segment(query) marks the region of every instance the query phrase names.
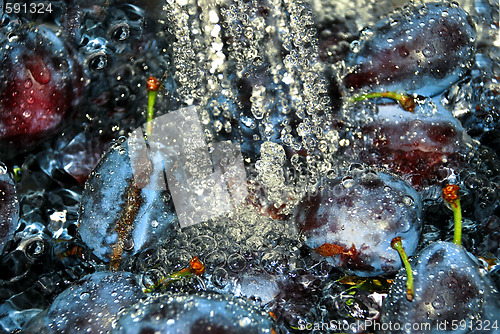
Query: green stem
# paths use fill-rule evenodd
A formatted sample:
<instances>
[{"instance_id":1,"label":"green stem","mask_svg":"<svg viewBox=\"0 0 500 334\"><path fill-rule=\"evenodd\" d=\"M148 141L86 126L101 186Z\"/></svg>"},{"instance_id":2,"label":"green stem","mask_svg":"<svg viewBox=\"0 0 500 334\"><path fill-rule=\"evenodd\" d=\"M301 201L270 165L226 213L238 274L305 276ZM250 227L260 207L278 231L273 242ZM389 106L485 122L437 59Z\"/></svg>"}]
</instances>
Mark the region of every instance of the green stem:
<instances>
[{"instance_id":1,"label":"green stem","mask_svg":"<svg viewBox=\"0 0 500 334\"><path fill-rule=\"evenodd\" d=\"M376 98L388 98L398 102L398 103L405 111L414 112L416 107L414 99L411 96L404 94L393 92L372 92L370 93L364 94L350 99L350 102L362 101L367 99Z\"/></svg>"},{"instance_id":2,"label":"green stem","mask_svg":"<svg viewBox=\"0 0 500 334\"><path fill-rule=\"evenodd\" d=\"M459 185L449 184L443 188L442 192L442 196L446 204L452 209L454 217L454 241L453 241L456 245L461 246L462 226L462 216L460 200Z\"/></svg>"},{"instance_id":3,"label":"green stem","mask_svg":"<svg viewBox=\"0 0 500 334\"><path fill-rule=\"evenodd\" d=\"M461 246L462 230L462 217L460 200L459 198L455 200L455 201L451 206L454 216L454 241L453 241L456 245Z\"/></svg>"},{"instance_id":4,"label":"green stem","mask_svg":"<svg viewBox=\"0 0 500 334\"><path fill-rule=\"evenodd\" d=\"M150 293L156 290L161 286L166 286L171 283L177 281L178 281L185 277L189 277L195 275L188 269L184 269L182 270L174 273L163 277L154 284L150 286L143 290L146 293Z\"/></svg>"},{"instance_id":5,"label":"green stem","mask_svg":"<svg viewBox=\"0 0 500 334\"><path fill-rule=\"evenodd\" d=\"M397 250L405 267L407 275L407 295L406 295L408 300L411 301L414 299L414 294L415 296L414 290L413 273L406 253L403 246L402 242L401 237L397 237L392 240L391 245L393 249Z\"/></svg>"},{"instance_id":6,"label":"green stem","mask_svg":"<svg viewBox=\"0 0 500 334\"><path fill-rule=\"evenodd\" d=\"M152 136L152 127L153 123L152 122L154 115L154 108L157 92L158 91L149 91L148 94L147 121L147 128L146 132L148 136Z\"/></svg>"}]
</instances>

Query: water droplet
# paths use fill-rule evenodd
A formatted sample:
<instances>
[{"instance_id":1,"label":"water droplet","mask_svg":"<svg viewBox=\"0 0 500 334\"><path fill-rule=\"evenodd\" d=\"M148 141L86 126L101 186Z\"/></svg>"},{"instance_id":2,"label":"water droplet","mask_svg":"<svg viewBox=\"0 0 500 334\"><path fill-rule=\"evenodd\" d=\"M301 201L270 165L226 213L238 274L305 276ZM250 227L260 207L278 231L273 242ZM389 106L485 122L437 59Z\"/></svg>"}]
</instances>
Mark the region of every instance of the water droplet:
<instances>
[{"instance_id":1,"label":"water droplet","mask_svg":"<svg viewBox=\"0 0 500 334\"><path fill-rule=\"evenodd\" d=\"M346 188L352 188L350 187L354 186L355 182L353 178L351 177L344 177L342 181L342 185Z\"/></svg>"},{"instance_id":2,"label":"water droplet","mask_svg":"<svg viewBox=\"0 0 500 334\"><path fill-rule=\"evenodd\" d=\"M12 43L13 42L17 41L19 38L20 37L16 34L12 32L10 33L9 33L8 37L8 41Z\"/></svg>"},{"instance_id":3,"label":"water droplet","mask_svg":"<svg viewBox=\"0 0 500 334\"><path fill-rule=\"evenodd\" d=\"M134 242L133 237L134 236L130 235L123 241L123 250L127 251L131 251L133 250L135 245Z\"/></svg>"},{"instance_id":4,"label":"water droplet","mask_svg":"<svg viewBox=\"0 0 500 334\"><path fill-rule=\"evenodd\" d=\"M361 47L359 46L361 45L360 41L356 40L354 41L350 44L350 48L353 53L357 53L359 52Z\"/></svg>"},{"instance_id":5,"label":"water droplet","mask_svg":"<svg viewBox=\"0 0 500 334\"><path fill-rule=\"evenodd\" d=\"M125 23L119 25L112 28L111 37L113 39L116 41L122 42L128 39L130 35L130 27Z\"/></svg>"},{"instance_id":6,"label":"water droplet","mask_svg":"<svg viewBox=\"0 0 500 334\"><path fill-rule=\"evenodd\" d=\"M93 55L89 60L88 63L89 68L94 71L100 71L107 67L107 58L106 54L102 53L101 53Z\"/></svg>"},{"instance_id":7,"label":"water droplet","mask_svg":"<svg viewBox=\"0 0 500 334\"><path fill-rule=\"evenodd\" d=\"M429 58L435 55L436 51L433 45L428 45L422 52L422 53L425 57Z\"/></svg>"},{"instance_id":8,"label":"water droplet","mask_svg":"<svg viewBox=\"0 0 500 334\"><path fill-rule=\"evenodd\" d=\"M241 327L245 327L250 325L251 323L251 319L247 317L245 317L239 320L239 324Z\"/></svg>"},{"instance_id":9,"label":"water droplet","mask_svg":"<svg viewBox=\"0 0 500 334\"><path fill-rule=\"evenodd\" d=\"M401 46L398 48L398 52L401 57L405 58L409 56L410 52L405 46Z\"/></svg>"},{"instance_id":10,"label":"water droplet","mask_svg":"<svg viewBox=\"0 0 500 334\"><path fill-rule=\"evenodd\" d=\"M403 201L407 206L413 206L414 202L414 199L412 197L408 196L404 196Z\"/></svg>"},{"instance_id":11,"label":"water droplet","mask_svg":"<svg viewBox=\"0 0 500 334\"><path fill-rule=\"evenodd\" d=\"M445 306L446 303L445 302L443 298L443 297L438 295L434 300L432 303L432 305L436 310L441 309Z\"/></svg>"},{"instance_id":12,"label":"water droplet","mask_svg":"<svg viewBox=\"0 0 500 334\"><path fill-rule=\"evenodd\" d=\"M26 89L30 89L32 87L33 83L31 79L27 79L25 82L24 86Z\"/></svg>"},{"instance_id":13,"label":"water droplet","mask_svg":"<svg viewBox=\"0 0 500 334\"><path fill-rule=\"evenodd\" d=\"M90 295L88 292L82 292L79 297L80 299L84 301L89 299Z\"/></svg>"},{"instance_id":14,"label":"water droplet","mask_svg":"<svg viewBox=\"0 0 500 334\"><path fill-rule=\"evenodd\" d=\"M6 174L8 170L7 167L4 163L0 162L0 175L5 174Z\"/></svg>"}]
</instances>

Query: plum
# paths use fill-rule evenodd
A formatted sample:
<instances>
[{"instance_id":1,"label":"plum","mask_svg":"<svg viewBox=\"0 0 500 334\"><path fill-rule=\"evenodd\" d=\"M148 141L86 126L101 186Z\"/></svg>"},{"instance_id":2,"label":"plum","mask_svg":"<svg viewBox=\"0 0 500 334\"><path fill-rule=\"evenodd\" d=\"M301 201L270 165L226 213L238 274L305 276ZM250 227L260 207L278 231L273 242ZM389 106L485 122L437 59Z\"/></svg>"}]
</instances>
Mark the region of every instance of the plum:
<instances>
[{"instance_id":1,"label":"plum","mask_svg":"<svg viewBox=\"0 0 500 334\"><path fill-rule=\"evenodd\" d=\"M342 178L325 181L316 193L307 195L298 206L296 221L305 238L308 246L346 272L362 276L371 276L395 273L402 266L398 253L391 248L391 240L398 236L403 240L408 254L412 254L417 247L422 226L421 217L422 204L418 193L407 183L389 174L368 170L354 170Z\"/></svg>"},{"instance_id":2,"label":"plum","mask_svg":"<svg viewBox=\"0 0 500 334\"><path fill-rule=\"evenodd\" d=\"M44 332L61 334L80 333L109 333L113 324L117 319L117 315L119 311L136 303L142 298L147 297L140 288L133 274L125 272L98 272L85 277L61 293L54 301L43 317L34 320L26 326L30 328L43 328ZM26 330L30 333L40 333Z\"/></svg>"},{"instance_id":3,"label":"plum","mask_svg":"<svg viewBox=\"0 0 500 334\"><path fill-rule=\"evenodd\" d=\"M121 316L115 329L111 332L115 334L138 333L164 333L175 334L188 333L205 334L272 333L273 327L271 319L249 303L242 300L215 294L202 294L198 295L162 296L151 297L144 301L137 304Z\"/></svg>"},{"instance_id":4,"label":"plum","mask_svg":"<svg viewBox=\"0 0 500 334\"><path fill-rule=\"evenodd\" d=\"M394 282L386 299L384 300L381 319L382 325L392 323L392 328L386 333L413 333L412 328L413 324L419 324L422 330L427 327L426 332L435 333L445 330L454 333L485 332L489 330L495 333L499 332L498 327L500 323L500 307L498 293L494 288L489 278L481 274L474 257L463 248L455 244L447 242L437 242L430 245L423 250L411 261L413 265L415 292L415 298L411 302L404 297L406 275L400 273Z\"/></svg>"},{"instance_id":5,"label":"plum","mask_svg":"<svg viewBox=\"0 0 500 334\"><path fill-rule=\"evenodd\" d=\"M19 204L17 198L17 191L14 183L7 172L7 167L0 162L0 252L1 254L6 244L11 238L19 225L18 217L19 213Z\"/></svg>"},{"instance_id":6,"label":"plum","mask_svg":"<svg viewBox=\"0 0 500 334\"><path fill-rule=\"evenodd\" d=\"M152 159L140 149L133 150L134 144L125 139L114 143L104 155L88 179L82 196L80 213L78 223L79 232L83 241L88 245L101 260L109 262L112 269L117 269L122 259L132 255L154 244L165 237L177 225L177 219L170 196L163 177L164 168L160 152L152 153Z\"/></svg>"},{"instance_id":7,"label":"plum","mask_svg":"<svg viewBox=\"0 0 500 334\"><path fill-rule=\"evenodd\" d=\"M346 63L349 70L344 79L346 87L356 90L364 88L380 91L401 91L411 94L418 94L426 96L433 96L439 94L463 76L474 60L476 32L474 25L469 15L455 4L447 2L437 2L419 6L413 5L403 9L380 21L372 28L364 32L365 37L348 57Z\"/></svg>"},{"instance_id":8,"label":"plum","mask_svg":"<svg viewBox=\"0 0 500 334\"><path fill-rule=\"evenodd\" d=\"M68 118L84 94L85 82L82 71L76 59L75 52L66 42L62 34L47 26L39 25L28 29L22 26L9 32L7 36L0 39L1 65L3 70L0 76L0 144L5 154L16 154L20 150L28 149L59 129L64 120Z\"/></svg>"},{"instance_id":9,"label":"plum","mask_svg":"<svg viewBox=\"0 0 500 334\"><path fill-rule=\"evenodd\" d=\"M471 146L472 142L470 138L464 131L459 121L438 101L428 98L417 100L414 112L405 111L399 104L377 104L375 108L363 114L363 118L359 117L360 109L358 105L350 109L345 110L345 117L355 118L362 136L356 141L361 151L358 156L362 162L370 165L381 166L408 179L414 187L418 189L443 177L442 172L445 168L460 166L463 157Z\"/></svg>"},{"instance_id":10,"label":"plum","mask_svg":"<svg viewBox=\"0 0 500 334\"><path fill-rule=\"evenodd\" d=\"M103 157L87 182L82 198L79 222L79 230L83 240L102 260L110 261L111 269L117 269L123 257L127 257L154 245L169 235L175 229L209 220L231 210L245 199L247 192L246 176L239 146L230 142L212 143L211 158L195 107L180 109L154 119L146 125L148 134L144 133L142 128L138 128L127 138L115 143Z\"/></svg>"}]
</instances>

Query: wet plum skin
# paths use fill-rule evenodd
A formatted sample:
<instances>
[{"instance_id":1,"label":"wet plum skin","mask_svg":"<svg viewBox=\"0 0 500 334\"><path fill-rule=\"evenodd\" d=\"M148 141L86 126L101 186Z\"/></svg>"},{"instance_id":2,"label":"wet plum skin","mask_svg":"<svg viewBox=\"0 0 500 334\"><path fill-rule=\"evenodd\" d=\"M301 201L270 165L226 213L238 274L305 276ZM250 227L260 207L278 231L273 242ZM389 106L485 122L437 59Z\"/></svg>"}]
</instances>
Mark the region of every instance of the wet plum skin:
<instances>
[{"instance_id":1,"label":"wet plum skin","mask_svg":"<svg viewBox=\"0 0 500 334\"><path fill-rule=\"evenodd\" d=\"M102 158L88 180L82 197L79 221L79 230L83 240L90 247L94 249L94 253L104 261L109 262L112 268L117 269L122 259L133 255L157 243L172 232L178 223L173 204L165 199L168 190L165 184L161 184L162 178L157 177L162 170L162 164L158 164L158 158L154 164L149 161L136 161L128 141L114 144ZM159 222L158 226L152 225L153 220ZM135 170L133 161L138 162Z\"/></svg>"},{"instance_id":2,"label":"wet plum skin","mask_svg":"<svg viewBox=\"0 0 500 334\"><path fill-rule=\"evenodd\" d=\"M14 149L21 150L29 149L39 141L56 132L70 115L83 96L85 88L85 82L83 78L83 72L76 58L74 49L68 45L64 38L58 37L54 31L44 25L30 29L21 27L11 33L18 36L11 40L3 40L0 44L0 51L6 55L2 58L2 66L5 70L1 73L0 98L0 145L8 152L13 154L18 153Z\"/></svg>"},{"instance_id":3,"label":"wet plum skin","mask_svg":"<svg viewBox=\"0 0 500 334\"><path fill-rule=\"evenodd\" d=\"M186 333L223 334L270 333L273 326L269 317L256 309L247 301L213 293L207 293L196 295L176 295L170 296L166 295L152 296L142 302L135 305L122 315L115 328L111 334L126 334L139 333L144 330L153 330L160 333L182 334Z\"/></svg>"},{"instance_id":4,"label":"wet plum skin","mask_svg":"<svg viewBox=\"0 0 500 334\"><path fill-rule=\"evenodd\" d=\"M306 244L310 247L346 272L362 276L373 276L394 273L401 267L398 253L391 249L390 243L394 237L401 236L409 254L413 253L417 246L421 229L420 211L421 207L419 195L409 185L393 176L382 173L368 172L360 175L354 173L334 181L327 181L316 194L305 197L299 205L296 221L300 231L306 237Z\"/></svg>"},{"instance_id":5,"label":"wet plum skin","mask_svg":"<svg viewBox=\"0 0 500 334\"><path fill-rule=\"evenodd\" d=\"M404 323L428 323L432 329L431 333L436 333L436 324L446 322L449 330L453 321L469 320L472 316L475 322L479 319L498 323L500 306L496 297L493 286L489 278L481 275L472 257L464 248L448 242L437 242L430 245L423 250L411 261L414 272L415 293L415 299L411 302L404 298L404 292L406 281L406 275L401 271L390 290L389 294L383 304L381 322L399 322L403 328ZM407 331L398 331L394 330L389 333L410 333ZM458 330L452 333L462 333Z\"/></svg>"},{"instance_id":6,"label":"wet plum skin","mask_svg":"<svg viewBox=\"0 0 500 334\"><path fill-rule=\"evenodd\" d=\"M429 96L437 95L464 75L466 69L461 67L462 64L470 64L474 55L476 32L467 13L460 8L438 3L426 4L425 14L421 14L421 8L413 8L408 17L398 14L393 17L380 21L373 29L374 35L361 42L359 52L351 54L347 60L347 65L352 67L352 71L345 76L344 83L346 87L357 90L367 87L380 91L401 91Z\"/></svg>"},{"instance_id":7,"label":"wet plum skin","mask_svg":"<svg viewBox=\"0 0 500 334\"><path fill-rule=\"evenodd\" d=\"M146 296L140 288L133 274L125 272L119 272L115 273L107 272L100 272L87 276L60 294L55 300L51 306L44 320L47 325L55 333L81 333L87 331L94 333L109 333L113 321L116 320L117 313L123 308L131 306ZM88 320L92 317L92 321Z\"/></svg>"}]
</instances>

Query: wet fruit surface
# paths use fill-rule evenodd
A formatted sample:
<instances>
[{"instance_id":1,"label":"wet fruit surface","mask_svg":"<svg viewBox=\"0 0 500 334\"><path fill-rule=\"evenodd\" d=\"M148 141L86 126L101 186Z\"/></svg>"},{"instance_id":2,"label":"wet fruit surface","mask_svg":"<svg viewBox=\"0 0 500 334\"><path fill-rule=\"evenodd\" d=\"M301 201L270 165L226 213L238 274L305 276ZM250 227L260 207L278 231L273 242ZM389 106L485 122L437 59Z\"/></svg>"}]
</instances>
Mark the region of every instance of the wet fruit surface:
<instances>
[{"instance_id":1,"label":"wet fruit surface","mask_svg":"<svg viewBox=\"0 0 500 334\"><path fill-rule=\"evenodd\" d=\"M103 260L110 263L110 267L117 270L123 257L133 255L167 237L178 224L176 215L163 179L163 165L158 163L162 157L151 160L148 156L138 157L134 154L129 141L123 141L113 145L92 173L84 191L82 198L78 229L83 241L90 247L94 249L94 253Z\"/></svg>"},{"instance_id":2,"label":"wet fruit surface","mask_svg":"<svg viewBox=\"0 0 500 334\"><path fill-rule=\"evenodd\" d=\"M406 111L397 104L382 104L375 107L358 103L348 109L346 116L350 118L356 118L356 114L364 113L363 107L367 108L366 118L359 120L361 138L356 139L356 143L361 147L360 160L370 165L377 166L383 166L410 181L413 186L420 190L425 185L435 183L448 176L449 170L462 164L471 147L471 140L464 132L460 123L455 119L450 111L444 108L440 102L427 98L416 102L416 109L412 112Z\"/></svg>"},{"instance_id":3,"label":"wet fruit surface","mask_svg":"<svg viewBox=\"0 0 500 334\"><path fill-rule=\"evenodd\" d=\"M3 151L15 152L15 149L25 149L58 130L61 124L72 112L82 97L85 84L82 70L76 59L75 51L64 39L59 37L60 33L46 26L37 26L32 28L20 27L9 32L0 43L2 58L2 72L0 93L1 101L0 126L0 135Z\"/></svg>"},{"instance_id":4,"label":"wet fruit surface","mask_svg":"<svg viewBox=\"0 0 500 334\"><path fill-rule=\"evenodd\" d=\"M131 273L122 272L118 273L104 273L102 272L87 276L73 286L63 292L55 299L44 318L42 320L50 333L81 333L85 332L100 333L107 333L111 330L113 322L116 321L117 313L124 308L133 304L145 296Z\"/></svg>"},{"instance_id":5,"label":"wet fruit surface","mask_svg":"<svg viewBox=\"0 0 500 334\"><path fill-rule=\"evenodd\" d=\"M299 229L306 239L306 244L321 256L326 257L347 272L362 276L371 276L395 273L401 266L398 254L391 249L391 240L398 236L402 238L407 252L411 256L418 245L422 224L420 214L422 205L418 193L404 182L390 175L369 170L352 172L341 178L327 182L320 187L317 194L307 195L298 207L297 222Z\"/></svg>"},{"instance_id":6,"label":"wet fruit surface","mask_svg":"<svg viewBox=\"0 0 500 334\"><path fill-rule=\"evenodd\" d=\"M476 34L474 23L465 11L453 4L433 3L424 6L412 8L408 12L395 14L378 23L369 31L365 31L366 37L350 56L347 61L347 65L352 67L351 72L344 79L346 86L357 90L367 86L383 91L400 90L411 94L415 93L426 96L433 96L443 91L462 77L473 59Z\"/></svg>"},{"instance_id":7,"label":"wet fruit surface","mask_svg":"<svg viewBox=\"0 0 500 334\"><path fill-rule=\"evenodd\" d=\"M241 300L225 298L216 294L186 297L182 296L167 296L150 298L137 305L121 317L113 333L218 333L223 334L228 333L271 333L272 325L270 318L256 309L252 305Z\"/></svg>"},{"instance_id":8,"label":"wet fruit surface","mask_svg":"<svg viewBox=\"0 0 500 334\"><path fill-rule=\"evenodd\" d=\"M405 278L398 277L384 303L382 314L382 322L399 322L404 329L388 331L392 333L411 333L411 327L407 330L404 324L410 323L429 324L430 332L434 333L443 330L455 333L465 333L471 328L476 329L479 321L492 324L499 319L499 306L495 290L490 280L481 275L469 254L462 248L450 243L438 242L422 250L414 260L415 284L415 299L411 302L400 296L404 283ZM458 324L457 319L463 320L461 325L452 327L453 320ZM493 331L498 330L492 327Z\"/></svg>"}]
</instances>

